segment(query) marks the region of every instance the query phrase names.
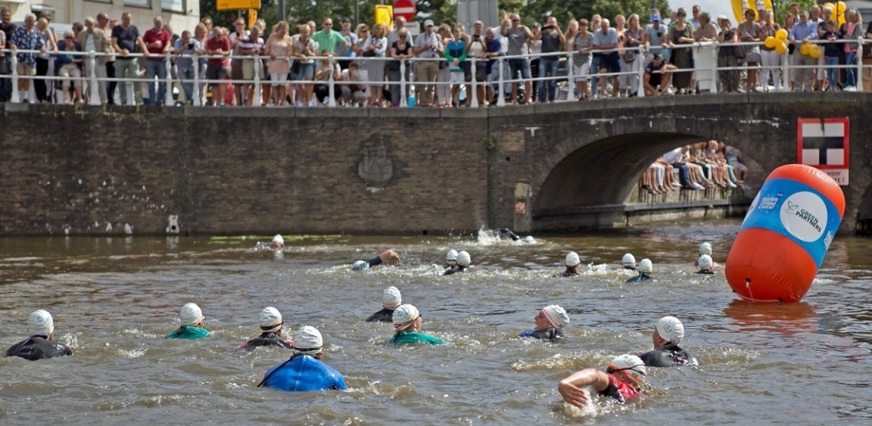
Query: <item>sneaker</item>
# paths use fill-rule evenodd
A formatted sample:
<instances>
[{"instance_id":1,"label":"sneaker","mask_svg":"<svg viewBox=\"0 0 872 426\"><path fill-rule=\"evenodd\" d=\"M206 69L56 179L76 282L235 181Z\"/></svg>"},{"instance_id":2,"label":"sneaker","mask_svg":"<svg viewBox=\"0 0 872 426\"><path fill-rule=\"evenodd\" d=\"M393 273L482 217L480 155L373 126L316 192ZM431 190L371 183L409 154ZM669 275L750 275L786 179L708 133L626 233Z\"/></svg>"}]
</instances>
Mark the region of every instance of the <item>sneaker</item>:
<instances>
[{"instance_id":1,"label":"sneaker","mask_svg":"<svg viewBox=\"0 0 872 426\"><path fill-rule=\"evenodd\" d=\"M844 91L851 92L855 92L857 90L855 86L847 86L842 90Z\"/></svg>"},{"instance_id":2,"label":"sneaker","mask_svg":"<svg viewBox=\"0 0 872 426\"><path fill-rule=\"evenodd\" d=\"M727 186L730 188L737 188L737 185L730 181L727 181Z\"/></svg>"},{"instance_id":3,"label":"sneaker","mask_svg":"<svg viewBox=\"0 0 872 426\"><path fill-rule=\"evenodd\" d=\"M691 185L694 189L699 190L704 190L707 189L703 186L697 183L692 183Z\"/></svg>"}]
</instances>

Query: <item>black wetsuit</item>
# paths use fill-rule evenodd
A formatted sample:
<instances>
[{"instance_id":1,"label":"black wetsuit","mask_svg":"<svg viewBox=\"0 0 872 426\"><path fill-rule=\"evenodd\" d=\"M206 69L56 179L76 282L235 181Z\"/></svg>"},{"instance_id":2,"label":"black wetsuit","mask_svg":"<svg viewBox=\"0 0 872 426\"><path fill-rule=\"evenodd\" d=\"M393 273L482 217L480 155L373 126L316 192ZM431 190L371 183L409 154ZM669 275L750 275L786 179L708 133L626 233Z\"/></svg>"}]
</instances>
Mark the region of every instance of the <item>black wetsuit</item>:
<instances>
[{"instance_id":1,"label":"black wetsuit","mask_svg":"<svg viewBox=\"0 0 872 426\"><path fill-rule=\"evenodd\" d=\"M250 350L260 346L269 346L280 347L288 349L293 349L292 344L284 337L272 332L264 332L259 337L250 340L241 346L241 349Z\"/></svg>"},{"instance_id":2,"label":"black wetsuit","mask_svg":"<svg viewBox=\"0 0 872 426\"><path fill-rule=\"evenodd\" d=\"M552 277L557 278L566 278L580 275L578 273L573 266L573 268L566 267L568 268L562 273L553 275Z\"/></svg>"},{"instance_id":3,"label":"black wetsuit","mask_svg":"<svg viewBox=\"0 0 872 426\"><path fill-rule=\"evenodd\" d=\"M368 322L385 322L392 323L392 316L394 311L393 309L383 308L383 309L373 314L365 320Z\"/></svg>"},{"instance_id":4,"label":"black wetsuit","mask_svg":"<svg viewBox=\"0 0 872 426\"><path fill-rule=\"evenodd\" d=\"M502 228L497 230L500 234L501 239L502 238L507 237L505 238L510 238L511 240L516 241L520 240L521 238L510 230L506 228Z\"/></svg>"},{"instance_id":5,"label":"black wetsuit","mask_svg":"<svg viewBox=\"0 0 872 426\"><path fill-rule=\"evenodd\" d=\"M443 275L449 275L462 272L466 272L468 268L458 265L456 268L452 269L450 268L445 270Z\"/></svg>"},{"instance_id":6,"label":"black wetsuit","mask_svg":"<svg viewBox=\"0 0 872 426\"><path fill-rule=\"evenodd\" d=\"M379 255L369 260L365 261L367 266L365 267L361 266L352 268L355 271L360 271L372 267L380 265L382 262L382 260Z\"/></svg>"},{"instance_id":7,"label":"black wetsuit","mask_svg":"<svg viewBox=\"0 0 872 426\"><path fill-rule=\"evenodd\" d=\"M712 270L700 270L695 273L697 274L709 275L713 275L716 273Z\"/></svg>"},{"instance_id":8,"label":"black wetsuit","mask_svg":"<svg viewBox=\"0 0 872 426\"><path fill-rule=\"evenodd\" d=\"M558 342L563 340L565 336L561 329L552 327L545 329L536 329L527 331L520 334L519 337L530 337L551 342Z\"/></svg>"},{"instance_id":9,"label":"black wetsuit","mask_svg":"<svg viewBox=\"0 0 872 426\"><path fill-rule=\"evenodd\" d=\"M641 273L638 275L630 278L625 281L625 283L633 283L640 282L645 280L649 280L653 279L650 275L643 273Z\"/></svg>"},{"instance_id":10,"label":"black wetsuit","mask_svg":"<svg viewBox=\"0 0 872 426\"><path fill-rule=\"evenodd\" d=\"M671 367L689 365L699 365L698 360L688 352L672 342L670 342L665 345L641 355L640 357L646 366L659 367Z\"/></svg>"},{"instance_id":11,"label":"black wetsuit","mask_svg":"<svg viewBox=\"0 0 872 426\"><path fill-rule=\"evenodd\" d=\"M7 350L6 357L17 356L33 361L41 359L72 355L72 351L69 347L62 343L47 340L46 336L34 335L14 345Z\"/></svg>"}]
</instances>

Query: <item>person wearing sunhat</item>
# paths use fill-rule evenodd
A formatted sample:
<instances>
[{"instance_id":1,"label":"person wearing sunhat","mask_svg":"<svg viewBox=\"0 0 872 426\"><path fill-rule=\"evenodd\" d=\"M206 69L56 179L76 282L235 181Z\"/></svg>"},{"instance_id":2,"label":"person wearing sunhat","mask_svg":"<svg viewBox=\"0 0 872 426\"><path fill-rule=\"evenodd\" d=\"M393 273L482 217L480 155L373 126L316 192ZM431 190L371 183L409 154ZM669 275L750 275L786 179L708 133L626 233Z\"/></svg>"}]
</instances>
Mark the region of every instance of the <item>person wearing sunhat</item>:
<instances>
[{"instance_id":1,"label":"person wearing sunhat","mask_svg":"<svg viewBox=\"0 0 872 426\"><path fill-rule=\"evenodd\" d=\"M634 283L653 279L651 275L653 271L653 264L650 260L646 258L641 260L638 265L639 275L631 277L624 282L626 283Z\"/></svg>"},{"instance_id":2,"label":"person wearing sunhat","mask_svg":"<svg viewBox=\"0 0 872 426\"><path fill-rule=\"evenodd\" d=\"M327 365L320 360L323 354L323 339L318 329L311 326L303 326L294 333L294 355L288 360L269 369L262 380L257 386L287 391L346 390L346 384L342 375L338 371Z\"/></svg>"},{"instance_id":3,"label":"person wearing sunhat","mask_svg":"<svg viewBox=\"0 0 872 426\"><path fill-rule=\"evenodd\" d=\"M605 372L592 368L581 370L561 380L558 385L558 391L566 402L580 408L584 408L590 397L584 387L591 386L601 395L610 397L622 403L629 401L641 393L641 388L644 383L643 376L647 375L647 370L641 359L635 355L623 354L613 359L609 364Z\"/></svg>"},{"instance_id":4,"label":"person wearing sunhat","mask_svg":"<svg viewBox=\"0 0 872 426\"><path fill-rule=\"evenodd\" d=\"M561 341L565 336L562 329L569 324L570 320L565 310L560 305L550 305L541 309L538 314L533 319L537 328L523 332L518 336L522 338L530 337L551 342Z\"/></svg>"},{"instance_id":5,"label":"person wearing sunhat","mask_svg":"<svg viewBox=\"0 0 872 426\"><path fill-rule=\"evenodd\" d=\"M408 304L398 306L393 314L392 319L396 332L389 342L396 345L411 344L416 344L420 343L438 345L445 344L445 341L437 337L422 333L422 318L420 313L414 305Z\"/></svg>"},{"instance_id":6,"label":"person wearing sunhat","mask_svg":"<svg viewBox=\"0 0 872 426\"><path fill-rule=\"evenodd\" d=\"M259 321L261 332L260 336L250 340L243 344L240 348L247 350L252 350L257 347L262 346L268 346L279 347L289 349L293 349L293 341L288 340L283 334L283 319L281 313L273 306L263 308L259 315Z\"/></svg>"},{"instance_id":7,"label":"person wearing sunhat","mask_svg":"<svg viewBox=\"0 0 872 426\"><path fill-rule=\"evenodd\" d=\"M384 251L377 256L369 260L359 260L354 262L352 266L352 271L360 271L368 269L372 267L380 265L384 263L395 265L401 264L401 258L392 248Z\"/></svg>"},{"instance_id":8,"label":"person wearing sunhat","mask_svg":"<svg viewBox=\"0 0 872 426\"><path fill-rule=\"evenodd\" d=\"M31 336L7 349L6 356L11 357L15 356L27 359L33 361L47 358L51 358L72 355L71 349L66 345L62 343L53 341L54 333L54 326L53 319L50 313L42 309L30 313L28 320L28 330Z\"/></svg>"},{"instance_id":9,"label":"person wearing sunhat","mask_svg":"<svg viewBox=\"0 0 872 426\"><path fill-rule=\"evenodd\" d=\"M564 272L555 275L552 277L561 277L565 278L570 277L579 276L578 269L580 265L580 259L577 253L573 252L570 252L566 255L564 264L566 268Z\"/></svg>"},{"instance_id":10,"label":"person wearing sunhat","mask_svg":"<svg viewBox=\"0 0 872 426\"><path fill-rule=\"evenodd\" d=\"M203 328L205 319L199 306L194 303L187 303L181 308L179 316L180 323L180 327L164 337L167 339L200 339L208 336L209 332Z\"/></svg>"},{"instance_id":11,"label":"person wearing sunhat","mask_svg":"<svg viewBox=\"0 0 872 426\"><path fill-rule=\"evenodd\" d=\"M470 254L466 251L461 251L457 253L456 260L456 266L453 268L446 269L442 275L449 275L463 272L467 272L470 266L471 260Z\"/></svg>"},{"instance_id":12,"label":"person wearing sunhat","mask_svg":"<svg viewBox=\"0 0 872 426\"><path fill-rule=\"evenodd\" d=\"M684 327L680 320L672 316L666 316L657 321L652 337L653 338L654 349L639 356L646 366L659 367L671 367L687 365L699 365L698 359L679 346L684 336Z\"/></svg>"},{"instance_id":13,"label":"person wearing sunhat","mask_svg":"<svg viewBox=\"0 0 872 426\"><path fill-rule=\"evenodd\" d=\"M402 298L401 293L395 286L390 286L383 291L383 308L366 319L366 322L392 322L392 317L396 308L402 304Z\"/></svg>"}]
</instances>

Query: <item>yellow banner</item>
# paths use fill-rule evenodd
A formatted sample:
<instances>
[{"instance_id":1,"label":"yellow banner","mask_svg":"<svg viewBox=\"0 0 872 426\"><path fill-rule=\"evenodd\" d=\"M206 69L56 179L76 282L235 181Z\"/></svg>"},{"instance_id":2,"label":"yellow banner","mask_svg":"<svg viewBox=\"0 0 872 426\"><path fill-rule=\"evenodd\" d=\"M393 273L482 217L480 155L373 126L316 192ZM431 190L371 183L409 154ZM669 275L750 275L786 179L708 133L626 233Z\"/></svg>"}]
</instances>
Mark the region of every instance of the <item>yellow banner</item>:
<instances>
[{"instance_id":1,"label":"yellow banner","mask_svg":"<svg viewBox=\"0 0 872 426\"><path fill-rule=\"evenodd\" d=\"M248 16L248 28L250 28L254 25L258 18L258 14L257 9L250 9L249 8L247 18Z\"/></svg>"},{"instance_id":2,"label":"yellow banner","mask_svg":"<svg viewBox=\"0 0 872 426\"><path fill-rule=\"evenodd\" d=\"M389 30L393 30L393 6L387 5L375 5L375 25L382 24L388 27Z\"/></svg>"},{"instance_id":3,"label":"yellow banner","mask_svg":"<svg viewBox=\"0 0 872 426\"><path fill-rule=\"evenodd\" d=\"M220 11L229 10L256 9L261 9L261 0L217 0L216 5L216 9Z\"/></svg>"}]
</instances>

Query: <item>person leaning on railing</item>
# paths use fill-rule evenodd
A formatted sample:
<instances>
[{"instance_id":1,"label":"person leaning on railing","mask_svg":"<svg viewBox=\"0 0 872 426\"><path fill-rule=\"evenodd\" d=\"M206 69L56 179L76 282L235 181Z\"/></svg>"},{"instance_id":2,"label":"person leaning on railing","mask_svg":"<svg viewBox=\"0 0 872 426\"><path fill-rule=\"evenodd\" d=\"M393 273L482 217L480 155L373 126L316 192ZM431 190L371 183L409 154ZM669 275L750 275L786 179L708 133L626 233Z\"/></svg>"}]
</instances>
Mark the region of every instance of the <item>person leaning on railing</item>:
<instances>
[{"instance_id":1,"label":"person leaning on railing","mask_svg":"<svg viewBox=\"0 0 872 426\"><path fill-rule=\"evenodd\" d=\"M246 83L239 85L247 106L251 106L255 96L261 96L255 92L253 81L255 76L255 61L260 60L255 58L256 55L262 55L264 48L264 41L260 36L260 27L255 25L251 27L248 34L238 39L236 47L238 56L237 60L242 61L242 78ZM237 99L241 98L237 95Z\"/></svg>"},{"instance_id":2,"label":"person leaning on railing","mask_svg":"<svg viewBox=\"0 0 872 426\"><path fill-rule=\"evenodd\" d=\"M357 62L351 61L346 69L342 71L342 83L339 88L344 105L357 107L362 106L366 100L366 94L365 96L366 87L359 73L359 66ZM393 89L391 91L393 97Z\"/></svg>"},{"instance_id":3,"label":"person leaning on railing","mask_svg":"<svg viewBox=\"0 0 872 426\"><path fill-rule=\"evenodd\" d=\"M0 75L7 76L11 74L11 63L12 61L9 43L13 34L16 29L16 25L11 23L11 13L7 7L0 7L0 32L4 32L4 40L0 45ZM11 78L4 77L0 79L0 102L8 102L11 98L12 89L11 82Z\"/></svg>"},{"instance_id":4,"label":"person leaning on railing","mask_svg":"<svg viewBox=\"0 0 872 426\"><path fill-rule=\"evenodd\" d=\"M485 83L487 79L486 68L486 63L478 60L482 58L486 51L484 24L480 20L473 23L472 33L469 37L469 42L466 46L467 57L469 61L465 62L468 74L467 79L467 104L472 106L471 95L475 94L479 106L485 106ZM472 79L471 70L473 61L475 64L475 88L471 83Z\"/></svg>"},{"instance_id":5,"label":"person leaning on railing","mask_svg":"<svg viewBox=\"0 0 872 426\"><path fill-rule=\"evenodd\" d=\"M231 45L225 29L221 27L214 27L214 36L208 39L205 45L204 53L211 56L207 60L207 79L210 80L209 86L212 91L212 105L225 106L226 81L230 76L230 69L229 56L231 52Z\"/></svg>"},{"instance_id":6,"label":"person leaning on railing","mask_svg":"<svg viewBox=\"0 0 872 426\"><path fill-rule=\"evenodd\" d=\"M845 40L853 40L856 42L848 42L844 44L845 60L847 67L845 71L846 78L844 90L849 91L856 90L857 80L856 72L858 45L857 40L863 37L862 23L860 13L855 9L850 9L845 14L845 18L846 22L842 25L840 30Z\"/></svg>"},{"instance_id":7,"label":"person leaning on railing","mask_svg":"<svg viewBox=\"0 0 872 426\"><path fill-rule=\"evenodd\" d=\"M331 74L335 84L342 80L341 69L338 64L334 59L332 50L326 49L322 49L320 53L321 58L317 61L314 79L317 83L314 86L314 95L318 102L322 104L328 104L328 98L330 95L330 84ZM334 86L334 99L338 100L341 96L341 91L338 86Z\"/></svg>"},{"instance_id":8,"label":"person leaning on railing","mask_svg":"<svg viewBox=\"0 0 872 426\"><path fill-rule=\"evenodd\" d=\"M81 73L79 66L82 62L82 56L72 54L81 50L74 39L74 35L72 31L67 31L63 34L63 38L58 45L58 52L55 56L55 75L62 78L61 83L63 104L70 104L83 102L81 90ZM71 84L74 91L74 96L68 100Z\"/></svg>"},{"instance_id":9,"label":"person leaning on railing","mask_svg":"<svg viewBox=\"0 0 872 426\"><path fill-rule=\"evenodd\" d=\"M265 53L269 58L268 69L273 89L272 94L275 100L266 99L266 105L285 106L286 94L288 75L290 72L290 58L293 52L292 41L288 33L289 25L287 21L280 21L275 26L264 47Z\"/></svg>"},{"instance_id":10,"label":"person leaning on railing","mask_svg":"<svg viewBox=\"0 0 872 426\"><path fill-rule=\"evenodd\" d=\"M585 18L578 21L578 29L567 43L567 49L573 52L573 74L575 77L579 101L588 99L588 79L591 73L591 50L593 42L593 34L588 29L588 22Z\"/></svg>"},{"instance_id":11,"label":"person leaning on railing","mask_svg":"<svg viewBox=\"0 0 872 426\"><path fill-rule=\"evenodd\" d=\"M398 39L394 42L390 48L390 55L392 59L388 64L389 78L391 82L390 89L392 107L399 107L401 103L408 98L410 82L410 76L411 62L407 60L414 56L412 52L413 47L409 39L408 29L402 27L398 33ZM406 83L405 90L401 90L401 77Z\"/></svg>"},{"instance_id":12,"label":"person leaning on railing","mask_svg":"<svg viewBox=\"0 0 872 426\"><path fill-rule=\"evenodd\" d=\"M106 81L103 80L107 78L106 66L107 58L109 57L111 42L108 35L104 33L102 29L96 27L96 20L90 16L85 19L85 30L78 33L78 46L82 52L88 53L94 51L96 55L92 63L89 57L84 57L84 72L85 80L87 82L93 72L98 81L98 91L101 104L107 103L107 98Z\"/></svg>"},{"instance_id":13,"label":"person leaning on railing","mask_svg":"<svg viewBox=\"0 0 872 426\"><path fill-rule=\"evenodd\" d=\"M443 56L444 48L440 37L434 30L434 21L427 19L424 24L425 31L416 38L414 46L414 55L419 58L428 60L416 62L416 79L418 84L416 85L417 97L419 105L423 107L428 107L432 106L434 97L434 89L433 84L436 80L438 69L438 59Z\"/></svg>"},{"instance_id":14,"label":"person leaning on railing","mask_svg":"<svg viewBox=\"0 0 872 426\"><path fill-rule=\"evenodd\" d=\"M185 96L185 99L188 104L192 104L194 97L193 92L194 82L194 78L198 65L194 63L193 55L201 51L202 48L197 40L191 37L190 31L183 31L180 39L175 42L174 51L178 56L175 61L178 73Z\"/></svg>"},{"instance_id":15,"label":"person leaning on railing","mask_svg":"<svg viewBox=\"0 0 872 426\"><path fill-rule=\"evenodd\" d=\"M122 79L126 82L135 81L139 79L140 68L138 58L131 54L146 52L147 48L144 43L137 27L131 24L132 16L130 12L123 12L121 19L121 23L112 29L112 45L118 55L116 58L116 73L118 78ZM142 104L141 88L138 82L133 85L134 100L137 105ZM121 85L120 90L121 104L127 105L128 94L127 89L127 83Z\"/></svg>"},{"instance_id":16,"label":"person leaning on railing","mask_svg":"<svg viewBox=\"0 0 872 426\"><path fill-rule=\"evenodd\" d=\"M744 49L740 46L737 46L738 40L736 32L732 28L731 23L725 15L721 15L717 18L720 29L717 38L719 44L718 53L718 74L722 92L731 93L738 91L738 72L735 68L738 64L738 58L736 54L737 49Z\"/></svg>"},{"instance_id":17,"label":"person leaning on railing","mask_svg":"<svg viewBox=\"0 0 872 426\"><path fill-rule=\"evenodd\" d=\"M798 68L796 75L795 89L798 91L814 91L814 78L815 71L813 67L817 64L817 60L811 56L808 52L804 53L800 46L803 43L817 39L817 24L809 20L808 11L801 11L799 16L800 20L794 26L789 35L789 39L791 43L797 45L797 55L796 64Z\"/></svg>"}]
</instances>

